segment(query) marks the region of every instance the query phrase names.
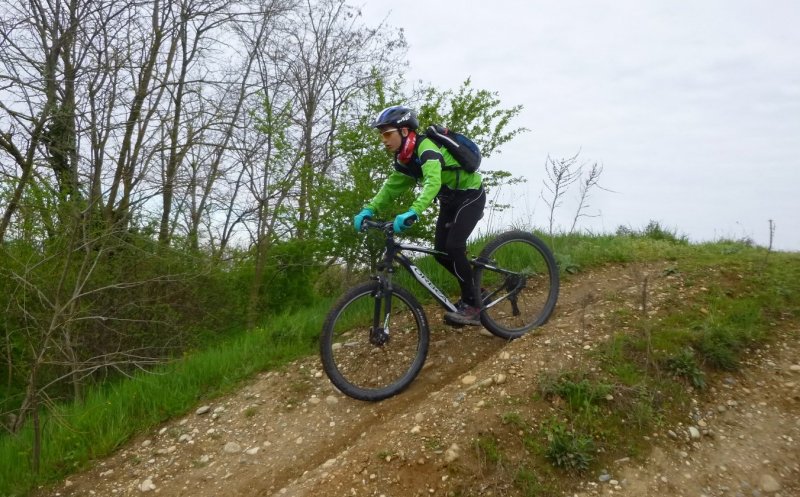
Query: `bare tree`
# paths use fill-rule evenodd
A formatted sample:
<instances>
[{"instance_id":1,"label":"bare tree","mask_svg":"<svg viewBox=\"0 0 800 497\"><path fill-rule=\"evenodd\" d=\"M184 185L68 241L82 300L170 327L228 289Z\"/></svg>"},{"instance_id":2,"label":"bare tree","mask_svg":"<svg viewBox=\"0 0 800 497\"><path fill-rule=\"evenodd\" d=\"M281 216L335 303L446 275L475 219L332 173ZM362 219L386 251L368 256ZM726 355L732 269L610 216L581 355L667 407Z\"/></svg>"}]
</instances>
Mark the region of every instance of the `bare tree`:
<instances>
[{"instance_id":1,"label":"bare tree","mask_svg":"<svg viewBox=\"0 0 800 497\"><path fill-rule=\"evenodd\" d=\"M560 159L554 159L548 155L546 162L546 167L547 179L543 182L545 187L551 196L546 196L542 193L542 198L549 209L549 233L552 238L556 208L562 205L563 198L570 186L579 179L582 171L582 166L577 165L578 152L574 156Z\"/></svg>"},{"instance_id":2,"label":"bare tree","mask_svg":"<svg viewBox=\"0 0 800 497\"><path fill-rule=\"evenodd\" d=\"M12 218L19 207L23 193L34 176L40 147L45 147L49 153L49 163L63 183L75 184L67 178L74 167L68 161L74 161L75 157L70 129L74 126L74 115L70 104L74 99L74 89L69 82L67 88L59 87L59 82L65 81L68 74L74 76L75 69L70 56L75 31L78 21L75 2L66 6L61 1L53 4L33 0L26 5L9 5L5 14L0 21L0 60L3 66L0 75L1 109L0 147L10 156L21 173L16 181L11 198L0 221L0 244L3 241ZM66 64L61 73L61 61Z\"/></svg>"},{"instance_id":3,"label":"bare tree","mask_svg":"<svg viewBox=\"0 0 800 497\"><path fill-rule=\"evenodd\" d=\"M51 247L50 254L39 260L20 261L8 266L13 286L13 302L24 326L15 331L24 337L27 352L23 363L15 366L25 373L25 391L14 417L13 431L19 430L31 415L34 429L33 468L37 469L41 445L41 427L38 419L39 405L49 403L48 392L53 385L66 381L73 387L72 399L81 400L83 381L99 370L116 369L124 373L134 367L142 367L162 362L159 358L146 352L120 347L120 343L94 355L90 352L97 350L96 335L86 333L96 326L106 329L114 323L136 321L140 326L148 323L148 317L133 318L113 300L105 299L106 303L102 306L103 296L114 292L125 293L128 306L137 300L131 291L138 287L153 287L155 283L175 280L178 276L169 274L141 279L106 280L96 274L104 271L103 264L117 245L118 234L108 230L98 234L87 230L77 218L71 229L61 232L60 242ZM54 375L53 370L62 372ZM103 341L110 342L107 336Z\"/></svg>"},{"instance_id":4,"label":"bare tree","mask_svg":"<svg viewBox=\"0 0 800 497\"><path fill-rule=\"evenodd\" d=\"M298 10L285 26L276 49L261 52L267 56L258 61L263 83L261 91L264 103L259 114L259 130L265 135L263 167L248 169L248 186L253 199L254 226L249 228L255 257L255 272L249 299L249 322L253 324L259 308L258 301L265 276L265 270L272 245L279 239L309 240L319 236L317 228L320 219L325 216L322 202L336 163L334 151L334 131L345 110L373 81L376 73L391 71L396 54L393 48L401 49L405 46L400 35L396 40L378 37L376 30L369 30L359 23L358 12L339 0L323 0L314 4L307 2L303 11Z\"/></svg>"},{"instance_id":5,"label":"bare tree","mask_svg":"<svg viewBox=\"0 0 800 497\"><path fill-rule=\"evenodd\" d=\"M581 178L578 207L577 207L569 233L573 233L576 227L578 220L582 217L594 217L584 212L589 207L588 200L592 189L597 188L604 189L599 184L599 179L603 171L603 166L595 162L591 167L585 177Z\"/></svg>"},{"instance_id":6,"label":"bare tree","mask_svg":"<svg viewBox=\"0 0 800 497\"><path fill-rule=\"evenodd\" d=\"M396 69L396 56L406 47L401 31L394 38L379 29L369 29L360 24L359 12L346 4L343 0L321 0L313 4L307 0L306 10L291 29L291 43L295 48L286 59L288 80L298 107L295 123L299 129L299 147L303 153L303 163L300 171L297 201L297 238L305 238L309 230L314 233L321 214L319 201L314 193L318 191L334 163L333 147L334 131L345 107L374 80L375 73L386 74Z\"/></svg>"},{"instance_id":7,"label":"bare tree","mask_svg":"<svg viewBox=\"0 0 800 497\"><path fill-rule=\"evenodd\" d=\"M0 273L10 290L5 311L15 317L3 322L8 377L24 375L26 390L18 405L15 429L36 415L51 386L67 382L78 400L85 380L99 370L116 368L122 371L158 360L159 350L137 351L135 329L164 327L153 310L166 302L165 282L178 278L165 269L159 276L132 268L124 257L140 247L126 247L129 233L159 219L157 234L165 246L179 223L196 248L202 218L210 224L216 221L209 205L216 198L234 198L244 190L239 159L255 160L247 148L259 142L234 141L236 133L250 124L247 104L256 101L258 79L252 76L256 55L267 43L220 43L237 26L250 25L263 38L274 29L273 21L293 4L287 1L238 3L232 8L228 0L200 0L181 2L123 3L106 0L83 2L76 0L20 0L4 5L0 23L0 168L5 201L0 224L0 250L7 239L25 237L31 248L29 259L14 261L4 258ZM218 185L236 174L230 195ZM12 339L29 352L12 357ZM225 244L232 238L232 226L246 218L226 224ZM139 261L158 254L137 252ZM138 296L134 289L148 287ZM163 299L152 303L153 294Z\"/></svg>"},{"instance_id":8,"label":"bare tree","mask_svg":"<svg viewBox=\"0 0 800 497\"><path fill-rule=\"evenodd\" d=\"M169 298L175 286L187 286L203 269L179 277L158 258L180 246L182 262L209 248L218 263L232 247L253 248L255 272L249 297L250 321L255 323L272 248L280 241L318 236L313 229L327 213L323 201L330 178L340 166L334 150L334 134L375 74L389 75L404 44L400 34L391 40L360 24L358 12L340 0L196 0L136 2L105 0L8 0L0 10L0 246L4 312L12 318L3 321L6 370L27 386L17 405L16 429L31 419L38 428L39 407L48 403L53 390L79 400L86 383L103 370L126 372L164 358L172 343L159 338L178 314ZM26 256L13 260L8 249L20 241ZM176 342L189 333L174 333Z\"/></svg>"}]
</instances>

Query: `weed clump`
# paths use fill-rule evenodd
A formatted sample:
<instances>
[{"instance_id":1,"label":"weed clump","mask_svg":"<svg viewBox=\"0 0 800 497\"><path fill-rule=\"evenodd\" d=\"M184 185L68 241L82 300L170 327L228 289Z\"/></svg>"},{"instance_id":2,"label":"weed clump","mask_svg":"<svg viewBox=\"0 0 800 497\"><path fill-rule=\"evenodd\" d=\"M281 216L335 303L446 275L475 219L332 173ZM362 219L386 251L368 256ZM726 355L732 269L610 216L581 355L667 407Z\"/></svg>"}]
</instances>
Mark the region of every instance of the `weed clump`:
<instances>
[{"instance_id":1,"label":"weed clump","mask_svg":"<svg viewBox=\"0 0 800 497\"><path fill-rule=\"evenodd\" d=\"M694 352L691 348L686 348L674 356L668 358L665 362L666 369L675 376L689 381L692 386L696 388L703 389L706 387L705 374L697 363Z\"/></svg>"},{"instance_id":2,"label":"weed clump","mask_svg":"<svg viewBox=\"0 0 800 497\"><path fill-rule=\"evenodd\" d=\"M591 381L587 378L576 379L574 375L567 374L557 377L545 378L540 385L540 390L544 397L548 398L556 395L564 400L573 412L578 412L591 410L607 397L613 390L613 386L605 383Z\"/></svg>"},{"instance_id":3,"label":"weed clump","mask_svg":"<svg viewBox=\"0 0 800 497\"><path fill-rule=\"evenodd\" d=\"M672 230L664 227L657 221L651 220L644 229L639 230L626 226L619 226L616 231L616 235L621 237L644 238L656 241L664 241L677 244L688 245L688 237L685 235L678 235L676 230Z\"/></svg>"},{"instance_id":4,"label":"weed clump","mask_svg":"<svg viewBox=\"0 0 800 497\"><path fill-rule=\"evenodd\" d=\"M494 436L485 434L479 436L473 441L473 445L477 452L480 459L495 465L499 464L503 458L502 453L497 440Z\"/></svg>"},{"instance_id":5,"label":"weed clump","mask_svg":"<svg viewBox=\"0 0 800 497\"><path fill-rule=\"evenodd\" d=\"M568 429L561 423L557 421L552 421L542 429L548 441L544 456L556 467L570 471L582 473L589 469L591 463L594 459L593 455L596 451L594 442L591 437Z\"/></svg>"}]
</instances>

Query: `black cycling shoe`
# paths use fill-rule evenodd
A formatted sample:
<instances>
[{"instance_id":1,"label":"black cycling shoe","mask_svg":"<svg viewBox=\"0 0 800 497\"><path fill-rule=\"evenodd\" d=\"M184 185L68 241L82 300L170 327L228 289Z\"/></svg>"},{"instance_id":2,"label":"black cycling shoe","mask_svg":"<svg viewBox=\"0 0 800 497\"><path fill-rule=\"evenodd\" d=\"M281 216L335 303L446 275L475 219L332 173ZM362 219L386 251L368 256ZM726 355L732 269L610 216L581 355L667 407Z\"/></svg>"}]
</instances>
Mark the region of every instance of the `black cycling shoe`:
<instances>
[{"instance_id":1,"label":"black cycling shoe","mask_svg":"<svg viewBox=\"0 0 800 497\"><path fill-rule=\"evenodd\" d=\"M459 301L457 304L457 310L445 313L444 317L447 322L458 325L481 326L480 317L481 309L478 307L472 306Z\"/></svg>"}]
</instances>

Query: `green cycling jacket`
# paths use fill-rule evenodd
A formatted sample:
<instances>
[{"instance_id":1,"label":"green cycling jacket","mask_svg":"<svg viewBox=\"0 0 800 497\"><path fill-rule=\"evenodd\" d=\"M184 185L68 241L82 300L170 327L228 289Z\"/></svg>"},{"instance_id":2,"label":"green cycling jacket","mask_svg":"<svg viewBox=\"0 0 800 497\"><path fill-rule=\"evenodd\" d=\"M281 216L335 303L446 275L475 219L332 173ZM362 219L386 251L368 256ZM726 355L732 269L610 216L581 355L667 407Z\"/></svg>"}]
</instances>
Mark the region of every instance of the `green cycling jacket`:
<instances>
[{"instance_id":1,"label":"green cycling jacket","mask_svg":"<svg viewBox=\"0 0 800 497\"><path fill-rule=\"evenodd\" d=\"M423 138L415 149L415 155L407 166L398 163L395 156L395 170L389 176L373 199L364 206L380 214L405 191L420 183L421 191L409 208L421 218L422 214L432 203L434 199L444 186L454 190L480 189L482 182L482 178L479 172L469 173L459 168L458 163L444 147L438 147L431 139Z\"/></svg>"}]
</instances>

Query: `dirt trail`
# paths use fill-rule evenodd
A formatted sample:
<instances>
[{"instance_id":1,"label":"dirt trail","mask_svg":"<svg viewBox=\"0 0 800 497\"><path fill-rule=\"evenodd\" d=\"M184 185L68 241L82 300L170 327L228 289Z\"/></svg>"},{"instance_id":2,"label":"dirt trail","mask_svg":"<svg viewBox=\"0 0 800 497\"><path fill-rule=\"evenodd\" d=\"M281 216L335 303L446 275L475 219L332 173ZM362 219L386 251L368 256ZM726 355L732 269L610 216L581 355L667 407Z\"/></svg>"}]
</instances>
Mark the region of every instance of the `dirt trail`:
<instances>
[{"instance_id":1,"label":"dirt trail","mask_svg":"<svg viewBox=\"0 0 800 497\"><path fill-rule=\"evenodd\" d=\"M651 305L655 312L667 289L681 284L680 278L664 273L665 263L646 266L604 268L564 284L554 318L537 332L510 343L469 328L458 330L440 324L438 308L428 308L432 329L432 345L425 368L407 392L377 404L355 401L336 392L322 372L317 356L304 359L276 372L262 374L233 395L219 399L134 440L112 456L40 495L77 496L121 496L155 494L163 496L371 496L452 495L466 488L473 495L516 495L512 489L483 484L479 475L468 474L471 440L497 423L506 401L531 390L541 374L585 363L587 353L611 336L607 317L615 306L636 307L642 270L650 275ZM800 496L800 351L796 330L786 338L750 357L743 373L723 378L720 386L694 405L683 426L661 428L652 437L655 448L646 461L620 461L599 475L586 475L566 495L694 496Z\"/></svg>"}]
</instances>

